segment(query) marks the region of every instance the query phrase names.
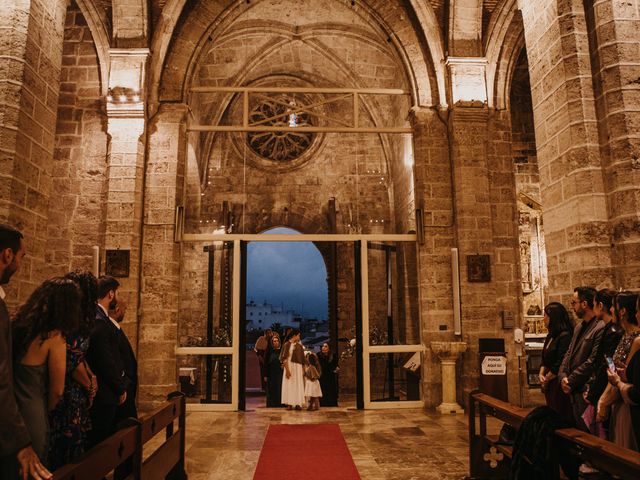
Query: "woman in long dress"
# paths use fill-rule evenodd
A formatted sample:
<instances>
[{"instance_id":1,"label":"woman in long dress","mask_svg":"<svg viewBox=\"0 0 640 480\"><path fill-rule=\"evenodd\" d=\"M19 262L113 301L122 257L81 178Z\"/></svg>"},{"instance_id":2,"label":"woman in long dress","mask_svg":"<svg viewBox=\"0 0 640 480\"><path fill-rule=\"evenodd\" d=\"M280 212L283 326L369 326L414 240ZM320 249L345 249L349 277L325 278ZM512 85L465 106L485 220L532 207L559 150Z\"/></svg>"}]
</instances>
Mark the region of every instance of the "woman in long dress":
<instances>
[{"instance_id":1,"label":"woman in long dress","mask_svg":"<svg viewBox=\"0 0 640 480\"><path fill-rule=\"evenodd\" d=\"M322 346L320 351L317 356L320 363L321 371L321 375L319 381L322 392L322 396L320 400L320 405L329 407L338 405L338 383L337 379L338 363L338 357L331 352L329 344L325 342Z\"/></svg>"},{"instance_id":2,"label":"woman in long dress","mask_svg":"<svg viewBox=\"0 0 640 480\"><path fill-rule=\"evenodd\" d=\"M269 340L270 344L266 352L265 375L264 380L266 384L266 407L281 407L282 403L281 399L282 391L283 369L280 358L281 348L280 339L278 335L274 333Z\"/></svg>"},{"instance_id":3,"label":"woman in long dress","mask_svg":"<svg viewBox=\"0 0 640 480\"><path fill-rule=\"evenodd\" d=\"M628 359L627 367L623 376L624 380L616 373L611 371L607 371L610 384L619 390L624 401L630 408L632 428L635 434L636 443L640 445L640 337L637 337L632 344ZM638 296L636 307L636 324L640 325L640 296Z\"/></svg>"},{"instance_id":4,"label":"woman in long dress","mask_svg":"<svg viewBox=\"0 0 640 480\"><path fill-rule=\"evenodd\" d=\"M79 321L79 311L80 292L74 281L58 277L46 281L34 291L27 301L19 310L12 324L13 350L15 358L14 369L14 380L16 401L29 431L33 449L46 466L49 447L49 431L48 412L56 406L63 395L66 364L66 336L77 329Z\"/></svg>"},{"instance_id":5,"label":"woman in long dress","mask_svg":"<svg viewBox=\"0 0 640 480\"><path fill-rule=\"evenodd\" d=\"M304 366L306 362L304 354L304 350L300 342L300 331L294 328L290 335L290 340L285 343L281 355L284 370L282 380L282 403L286 405L288 410L294 409L301 410L305 403L304 380Z\"/></svg>"},{"instance_id":6,"label":"woman in long dress","mask_svg":"<svg viewBox=\"0 0 640 480\"><path fill-rule=\"evenodd\" d=\"M632 426L630 406L624 402L620 395L618 388L609 384L602 395L598 403L598 412L597 421L604 421L609 416L609 440L618 445L638 452L639 448ZM613 356L613 361L621 376L623 376L629 361L629 356L633 343L640 335L640 328L636 317L637 295L631 292L622 292L617 295L615 302L615 316L625 332Z\"/></svg>"},{"instance_id":7,"label":"woman in long dress","mask_svg":"<svg viewBox=\"0 0 640 480\"><path fill-rule=\"evenodd\" d=\"M549 333L546 337L542 354L542 361L539 378L545 397L547 405L572 424L573 421L572 407L569 396L562 392L557 377L561 363L572 339L573 328L568 313L563 305L557 302L550 302L544 309L544 321Z\"/></svg>"}]
</instances>

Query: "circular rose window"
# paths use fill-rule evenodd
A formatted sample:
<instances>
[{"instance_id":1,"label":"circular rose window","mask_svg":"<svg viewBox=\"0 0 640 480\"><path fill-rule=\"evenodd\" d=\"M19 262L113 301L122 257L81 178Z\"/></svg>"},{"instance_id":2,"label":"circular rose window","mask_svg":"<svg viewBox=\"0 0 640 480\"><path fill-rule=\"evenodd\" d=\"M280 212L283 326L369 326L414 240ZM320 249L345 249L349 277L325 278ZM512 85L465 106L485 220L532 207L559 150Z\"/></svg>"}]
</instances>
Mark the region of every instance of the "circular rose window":
<instances>
[{"instance_id":1,"label":"circular rose window","mask_svg":"<svg viewBox=\"0 0 640 480\"><path fill-rule=\"evenodd\" d=\"M315 133L289 131L248 132L246 137L247 143L254 153L265 159L281 162L293 161L303 155L312 145ZM252 108L249 115L249 123L254 125L274 127L298 127L313 126L312 117L305 112L298 111L294 109L309 103L302 98L297 98L291 95L280 95L267 98L262 97L261 101Z\"/></svg>"}]
</instances>

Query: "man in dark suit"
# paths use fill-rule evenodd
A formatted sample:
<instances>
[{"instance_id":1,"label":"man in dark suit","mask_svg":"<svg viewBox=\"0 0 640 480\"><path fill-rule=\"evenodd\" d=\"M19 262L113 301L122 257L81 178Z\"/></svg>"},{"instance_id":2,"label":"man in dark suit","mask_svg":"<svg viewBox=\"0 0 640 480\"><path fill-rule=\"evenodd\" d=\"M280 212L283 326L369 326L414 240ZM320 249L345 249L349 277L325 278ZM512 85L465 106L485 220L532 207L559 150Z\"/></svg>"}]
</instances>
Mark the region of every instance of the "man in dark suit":
<instances>
[{"instance_id":1,"label":"man in dark suit","mask_svg":"<svg viewBox=\"0 0 640 480\"><path fill-rule=\"evenodd\" d=\"M127 308L126 303L120 297L115 307L109 311L109 317L117 322L119 329L119 350L123 365L124 373L129 384L125 402L117 407L116 416L116 423L124 419L132 417L137 418L136 400L137 388L137 363L135 355L129 340L121 326L125 316Z\"/></svg>"},{"instance_id":2,"label":"man in dark suit","mask_svg":"<svg viewBox=\"0 0 640 480\"><path fill-rule=\"evenodd\" d=\"M576 287L574 291L571 303L576 316L581 322L575 327L573 337L562 363L558 375L562 389L565 394L570 395L576 427L584 431L589 431L581 416L586 409L587 405L583 395L586 383L594 372L596 364L596 358L602 338L604 323L597 318L594 311L594 303L597 291L590 287Z\"/></svg>"},{"instance_id":3,"label":"man in dark suit","mask_svg":"<svg viewBox=\"0 0 640 480\"><path fill-rule=\"evenodd\" d=\"M0 478L15 479L19 468L21 478L25 480L29 478L40 479L49 479L53 476L43 465L31 446L31 442L28 430L16 404L13 387L12 344L9 312L4 301L5 293L1 286L8 283L11 277L18 269L25 254L22 233L9 226L0 223L0 406L0 473Z\"/></svg>"},{"instance_id":4,"label":"man in dark suit","mask_svg":"<svg viewBox=\"0 0 640 480\"><path fill-rule=\"evenodd\" d=\"M116 413L117 407L126 401L129 382L124 372L124 363L120 353L119 325L109 317L108 310L117 304L117 290L120 284L113 277L103 276L98 279L98 305L96 311L96 321L90 337L90 344L87 355L87 359L92 370L97 375L99 387L90 412L92 428L88 435L88 446L93 446L99 443L115 432Z\"/></svg>"}]
</instances>

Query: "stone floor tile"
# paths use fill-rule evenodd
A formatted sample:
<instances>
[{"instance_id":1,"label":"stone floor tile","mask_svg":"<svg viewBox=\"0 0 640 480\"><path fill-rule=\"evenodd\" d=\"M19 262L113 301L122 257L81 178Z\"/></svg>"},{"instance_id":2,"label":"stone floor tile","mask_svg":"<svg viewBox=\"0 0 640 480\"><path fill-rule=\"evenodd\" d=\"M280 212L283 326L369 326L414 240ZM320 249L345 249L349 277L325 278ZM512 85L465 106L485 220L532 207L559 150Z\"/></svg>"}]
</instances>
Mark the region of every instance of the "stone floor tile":
<instances>
[{"instance_id":1,"label":"stone floor tile","mask_svg":"<svg viewBox=\"0 0 640 480\"><path fill-rule=\"evenodd\" d=\"M347 408L326 408L316 412L300 412L263 408L252 398L249 411L242 413L213 413L195 412L187 414L186 467L190 480L250 480L253 476L267 431L270 424L338 423L357 468L363 480L451 480L463 478L468 470L467 425L465 416L440 415L418 409L408 410L391 410L359 411ZM488 430L498 432L501 424L490 419Z\"/></svg>"}]
</instances>

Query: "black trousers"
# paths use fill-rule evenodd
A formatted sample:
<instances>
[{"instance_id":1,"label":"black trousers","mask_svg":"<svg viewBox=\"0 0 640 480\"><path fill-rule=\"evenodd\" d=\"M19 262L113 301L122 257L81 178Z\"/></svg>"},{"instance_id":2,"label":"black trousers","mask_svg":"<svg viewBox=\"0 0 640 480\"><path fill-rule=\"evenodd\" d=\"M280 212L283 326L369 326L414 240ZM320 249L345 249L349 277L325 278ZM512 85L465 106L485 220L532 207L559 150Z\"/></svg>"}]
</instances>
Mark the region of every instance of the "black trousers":
<instances>
[{"instance_id":1,"label":"black trousers","mask_svg":"<svg viewBox=\"0 0 640 480\"><path fill-rule=\"evenodd\" d=\"M91 448L106 439L116 431L116 413L117 405L94 404L90 412L92 427L87 436L88 448Z\"/></svg>"},{"instance_id":2,"label":"black trousers","mask_svg":"<svg viewBox=\"0 0 640 480\"><path fill-rule=\"evenodd\" d=\"M571 399L575 425L576 428L585 432L590 433L590 432L582 417L582 415L585 411L588 405L584 399L581 391L579 394L572 394Z\"/></svg>"}]
</instances>

